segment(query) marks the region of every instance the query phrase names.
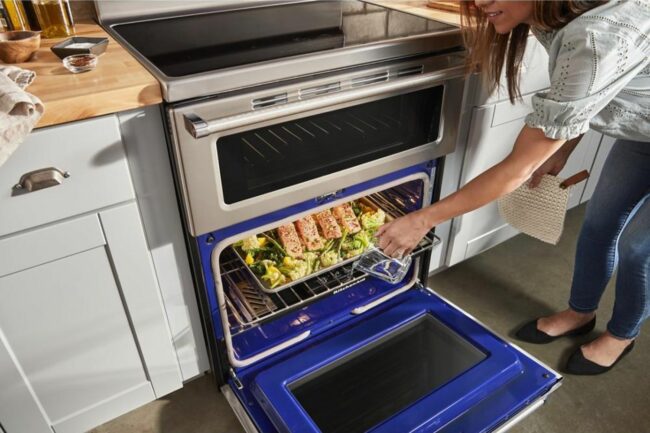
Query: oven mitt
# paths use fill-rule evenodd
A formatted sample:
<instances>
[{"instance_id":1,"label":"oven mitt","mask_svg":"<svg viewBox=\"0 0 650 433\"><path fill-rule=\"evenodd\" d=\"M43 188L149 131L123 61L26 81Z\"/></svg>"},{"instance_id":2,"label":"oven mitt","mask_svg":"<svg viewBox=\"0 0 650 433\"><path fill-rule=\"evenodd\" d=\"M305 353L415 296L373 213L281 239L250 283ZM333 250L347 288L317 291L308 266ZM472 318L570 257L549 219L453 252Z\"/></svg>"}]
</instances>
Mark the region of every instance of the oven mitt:
<instances>
[{"instance_id":1,"label":"oven mitt","mask_svg":"<svg viewBox=\"0 0 650 433\"><path fill-rule=\"evenodd\" d=\"M520 231L544 242L556 245L560 238L563 230L570 190L576 184L588 178L589 173L585 170L564 180L551 175L544 175L540 183L536 188L532 189L525 183L514 191L498 200L499 211L504 220Z\"/></svg>"}]
</instances>

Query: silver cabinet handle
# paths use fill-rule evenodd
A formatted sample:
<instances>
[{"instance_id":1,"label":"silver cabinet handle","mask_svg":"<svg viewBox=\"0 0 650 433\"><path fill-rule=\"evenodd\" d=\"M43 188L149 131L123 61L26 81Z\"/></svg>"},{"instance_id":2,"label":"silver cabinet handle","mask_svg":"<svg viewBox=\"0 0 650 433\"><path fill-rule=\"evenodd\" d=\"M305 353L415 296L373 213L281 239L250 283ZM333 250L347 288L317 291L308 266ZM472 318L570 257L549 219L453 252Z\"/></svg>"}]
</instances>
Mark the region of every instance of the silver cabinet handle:
<instances>
[{"instance_id":1,"label":"silver cabinet handle","mask_svg":"<svg viewBox=\"0 0 650 433\"><path fill-rule=\"evenodd\" d=\"M187 130L194 138L202 138L214 133L266 121L341 104L349 103L361 99L385 94L389 96L413 89L424 88L433 84L464 76L465 66L461 65L411 78L405 78L374 85L341 92L334 94L262 109L237 115L210 120L205 120L193 113L184 115L184 123Z\"/></svg>"},{"instance_id":2,"label":"silver cabinet handle","mask_svg":"<svg viewBox=\"0 0 650 433\"><path fill-rule=\"evenodd\" d=\"M53 167L48 167L29 172L22 175L18 183L12 188L17 192L31 192L59 185L66 179L70 177L70 173L67 171L61 171L60 169Z\"/></svg>"}]
</instances>

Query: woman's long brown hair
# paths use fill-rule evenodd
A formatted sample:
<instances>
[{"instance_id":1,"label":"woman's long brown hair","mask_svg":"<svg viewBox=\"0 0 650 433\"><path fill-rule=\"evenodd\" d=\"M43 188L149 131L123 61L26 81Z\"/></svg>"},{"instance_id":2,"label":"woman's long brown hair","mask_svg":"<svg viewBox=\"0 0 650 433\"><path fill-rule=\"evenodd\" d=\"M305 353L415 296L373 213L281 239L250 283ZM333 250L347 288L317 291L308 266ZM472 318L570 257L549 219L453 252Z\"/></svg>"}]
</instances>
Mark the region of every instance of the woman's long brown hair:
<instances>
[{"instance_id":1,"label":"woman's long brown hair","mask_svg":"<svg viewBox=\"0 0 650 433\"><path fill-rule=\"evenodd\" d=\"M519 86L520 70L530 28L529 24L521 23L508 34L498 34L488 21L486 16L475 4L473 0L461 1L461 24L466 45L469 50L468 65L471 71L481 71L484 75L490 90L494 90L498 85L504 65L509 97L512 103L521 98ZM533 0L534 6L533 18L534 22L533 26L537 29L547 31L561 28L571 21L585 12L607 1L585 1L571 0L563 1Z\"/></svg>"}]
</instances>

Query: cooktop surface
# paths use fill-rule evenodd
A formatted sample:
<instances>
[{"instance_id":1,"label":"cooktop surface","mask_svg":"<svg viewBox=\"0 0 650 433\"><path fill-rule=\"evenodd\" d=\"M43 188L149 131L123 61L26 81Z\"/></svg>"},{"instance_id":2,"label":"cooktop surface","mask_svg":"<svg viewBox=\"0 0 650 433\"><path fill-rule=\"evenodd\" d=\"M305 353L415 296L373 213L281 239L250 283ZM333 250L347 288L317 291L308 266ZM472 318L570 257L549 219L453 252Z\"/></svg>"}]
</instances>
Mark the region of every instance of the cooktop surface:
<instances>
[{"instance_id":1,"label":"cooktop surface","mask_svg":"<svg viewBox=\"0 0 650 433\"><path fill-rule=\"evenodd\" d=\"M112 29L164 74L169 77L181 77L206 72L230 68L299 55L322 53L344 48L452 29L449 25L356 0L313 1L243 9L210 12L114 25Z\"/></svg>"}]
</instances>

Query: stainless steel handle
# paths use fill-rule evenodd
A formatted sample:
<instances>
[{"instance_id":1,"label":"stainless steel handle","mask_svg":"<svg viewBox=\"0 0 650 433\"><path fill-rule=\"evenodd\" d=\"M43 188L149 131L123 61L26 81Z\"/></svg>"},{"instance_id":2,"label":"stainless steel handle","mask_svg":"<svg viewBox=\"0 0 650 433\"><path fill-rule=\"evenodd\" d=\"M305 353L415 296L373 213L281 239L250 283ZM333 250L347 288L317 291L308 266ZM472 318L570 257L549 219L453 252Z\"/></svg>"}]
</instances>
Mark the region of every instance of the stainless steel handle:
<instances>
[{"instance_id":1,"label":"stainless steel handle","mask_svg":"<svg viewBox=\"0 0 650 433\"><path fill-rule=\"evenodd\" d=\"M400 92L425 86L438 82L463 76L466 67L462 65L414 77L403 78L365 87L361 87L338 93L291 103L279 106L275 106L241 114L207 121L194 113L184 115L184 121L187 131L195 138L201 138L217 132L250 125L279 118L340 104L348 103L361 99L379 95Z\"/></svg>"},{"instance_id":2,"label":"stainless steel handle","mask_svg":"<svg viewBox=\"0 0 650 433\"><path fill-rule=\"evenodd\" d=\"M22 175L18 183L14 185L13 190L18 193L27 192L31 192L59 185L66 179L70 177L70 173L54 167L48 167L29 172Z\"/></svg>"}]
</instances>

